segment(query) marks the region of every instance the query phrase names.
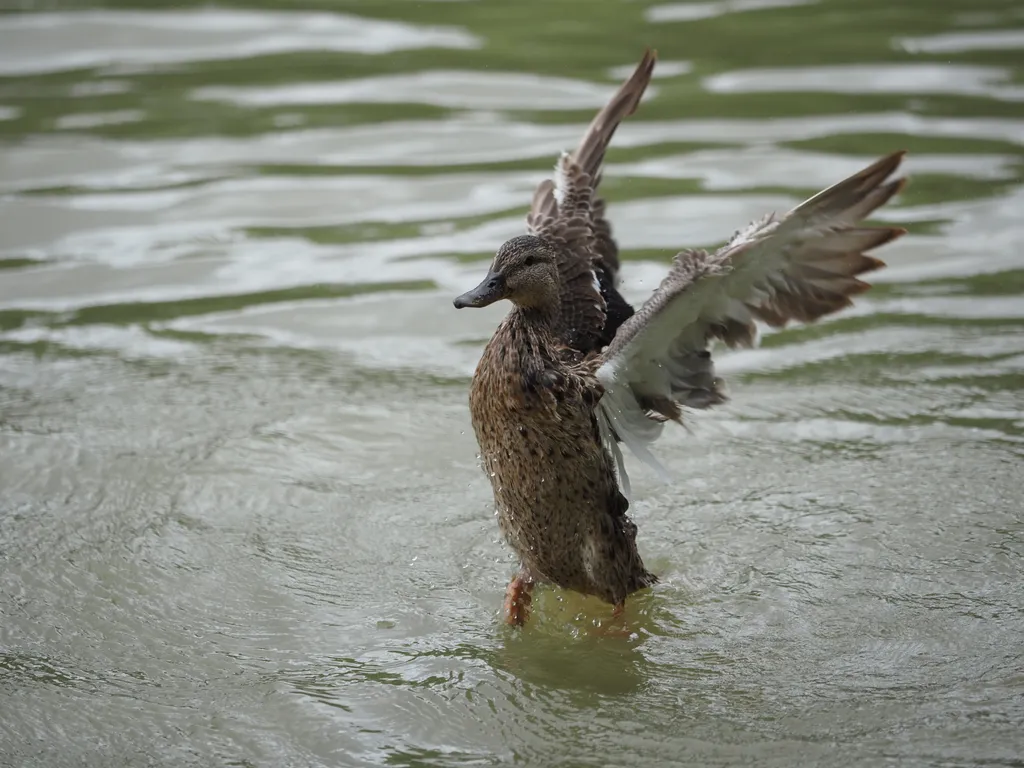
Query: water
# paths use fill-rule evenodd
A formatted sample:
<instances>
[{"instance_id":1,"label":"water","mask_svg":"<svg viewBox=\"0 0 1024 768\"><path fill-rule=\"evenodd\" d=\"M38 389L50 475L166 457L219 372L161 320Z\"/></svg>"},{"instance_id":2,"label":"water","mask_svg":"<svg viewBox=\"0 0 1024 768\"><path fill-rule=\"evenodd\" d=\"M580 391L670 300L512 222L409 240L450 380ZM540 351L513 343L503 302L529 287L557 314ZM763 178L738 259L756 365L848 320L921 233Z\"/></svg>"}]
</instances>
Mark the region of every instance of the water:
<instances>
[{"instance_id":1,"label":"water","mask_svg":"<svg viewBox=\"0 0 1024 768\"><path fill-rule=\"evenodd\" d=\"M560 765L960 766L1024 764L1023 396L1024 352L1024 11L1011 0L787 0L681 3L401 2L252 2L226 5L38 3L0 21L0 764L13 766ZM496 246L519 231L530 192L649 43L662 57L652 96L618 135L605 182L619 239L627 249L626 293L636 301L655 285L675 248L715 245L750 218L791 203L895 148L909 148L912 186L882 217L912 232L883 253L890 265L857 307L823 325L766 335L760 349L720 356L734 399L663 439L658 453L679 479L666 487L634 463L634 509L645 559L663 582L628 604L632 640L595 634L609 608L557 590L539 594L534 623L520 634L502 627L497 613L513 563L498 536L467 416L468 376L504 308L456 313L450 298L476 283Z\"/></svg>"}]
</instances>

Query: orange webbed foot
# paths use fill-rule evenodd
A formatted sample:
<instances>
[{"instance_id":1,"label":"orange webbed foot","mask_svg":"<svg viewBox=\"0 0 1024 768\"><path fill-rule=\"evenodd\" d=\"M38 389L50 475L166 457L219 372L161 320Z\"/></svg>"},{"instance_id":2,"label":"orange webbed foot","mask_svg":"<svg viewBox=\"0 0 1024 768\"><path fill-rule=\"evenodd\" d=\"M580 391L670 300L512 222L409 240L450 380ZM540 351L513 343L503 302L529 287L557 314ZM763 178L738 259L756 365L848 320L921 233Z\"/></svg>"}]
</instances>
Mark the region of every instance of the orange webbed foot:
<instances>
[{"instance_id":1,"label":"orange webbed foot","mask_svg":"<svg viewBox=\"0 0 1024 768\"><path fill-rule=\"evenodd\" d=\"M523 626L527 621L529 614L529 607L532 601L533 581L523 576L519 575L512 580L507 587L504 604L505 622L512 626Z\"/></svg>"}]
</instances>

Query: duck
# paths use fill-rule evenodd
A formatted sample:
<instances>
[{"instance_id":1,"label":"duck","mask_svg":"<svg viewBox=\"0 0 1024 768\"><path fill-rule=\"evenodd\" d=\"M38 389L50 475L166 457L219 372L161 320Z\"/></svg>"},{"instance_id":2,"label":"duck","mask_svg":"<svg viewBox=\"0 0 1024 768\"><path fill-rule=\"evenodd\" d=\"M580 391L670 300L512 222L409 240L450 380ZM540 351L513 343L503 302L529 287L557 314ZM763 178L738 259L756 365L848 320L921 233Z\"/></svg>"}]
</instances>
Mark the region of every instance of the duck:
<instances>
[{"instance_id":1,"label":"duck","mask_svg":"<svg viewBox=\"0 0 1024 768\"><path fill-rule=\"evenodd\" d=\"M868 252L900 237L906 230L888 226L866 226L861 222L901 191L906 179L893 177L906 152L891 153L781 215L771 213L739 230L718 250L683 249L674 256L665 278L637 309L619 292L620 253L598 192L606 150L620 123L635 112L652 76L657 54L648 48L636 68L589 124L575 150L560 155L553 176L537 185L526 220L526 232L500 245L481 283L453 300L455 308L481 308L505 300L512 306L484 348L469 388L469 411L483 469L491 484L499 529L520 562L503 598L504 621L516 627L527 624L534 586L541 583L597 597L612 607L612 616L621 618L627 597L658 582L645 566L637 547L638 528L628 514L630 489L623 457L623 447L664 478L669 475L651 448L669 422L682 424L684 412L709 408L727 402L723 382L715 373L712 346L749 347L756 343L759 323L778 329L792 322L810 323L844 308L871 286L859 277L886 265Z\"/></svg>"}]
</instances>

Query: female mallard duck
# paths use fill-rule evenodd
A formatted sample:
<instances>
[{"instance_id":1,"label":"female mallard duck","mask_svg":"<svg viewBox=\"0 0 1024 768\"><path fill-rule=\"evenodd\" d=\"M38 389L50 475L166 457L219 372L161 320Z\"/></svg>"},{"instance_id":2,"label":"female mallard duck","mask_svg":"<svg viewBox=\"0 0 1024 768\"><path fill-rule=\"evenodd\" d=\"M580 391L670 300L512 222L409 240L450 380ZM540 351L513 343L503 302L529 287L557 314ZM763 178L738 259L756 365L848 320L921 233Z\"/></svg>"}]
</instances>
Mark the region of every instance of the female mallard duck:
<instances>
[{"instance_id":1,"label":"female mallard duck","mask_svg":"<svg viewBox=\"0 0 1024 768\"><path fill-rule=\"evenodd\" d=\"M472 382L469 405L484 468L490 478L502 533L521 559L521 570L509 585L504 606L508 623L525 623L533 584L539 581L599 597L621 611L628 595L656 582L638 555L635 526L626 513L628 486L618 442L625 443L640 459L663 472L648 449L668 420L681 421L682 407L705 408L725 400L708 348L717 339L731 347L752 345L758 320L777 328L792 320L810 322L851 304L851 297L870 287L856 276L885 265L865 252L901 236L903 229L864 227L860 222L900 190L904 180L889 180L904 155L895 153L804 202L782 218L772 214L740 231L719 251L685 250L676 255L667 276L636 313L615 288L619 260L602 201L595 197L605 150L620 121L635 110L651 76L656 55L648 50L635 71L592 122L574 153L561 156L554 179L538 186L527 219L528 234L502 244L481 284L453 301L456 307L482 307L506 298L514 305L484 350Z\"/></svg>"}]
</instances>

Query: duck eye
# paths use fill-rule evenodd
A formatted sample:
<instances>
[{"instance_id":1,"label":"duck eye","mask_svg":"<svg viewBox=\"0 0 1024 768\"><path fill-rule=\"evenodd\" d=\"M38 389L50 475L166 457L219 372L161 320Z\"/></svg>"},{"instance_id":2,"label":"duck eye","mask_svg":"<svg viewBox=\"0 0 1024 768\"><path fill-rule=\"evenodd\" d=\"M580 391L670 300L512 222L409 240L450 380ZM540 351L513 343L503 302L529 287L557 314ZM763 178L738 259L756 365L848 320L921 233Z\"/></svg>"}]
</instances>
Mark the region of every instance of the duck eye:
<instances>
[{"instance_id":1,"label":"duck eye","mask_svg":"<svg viewBox=\"0 0 1024 768\"><path fill-rule=\"evenodd\" d=\"M530 267L535 265L539 263L540 259L535 255L529 255L523 263L525 267Z\"/></svg>"}]
</instances>

